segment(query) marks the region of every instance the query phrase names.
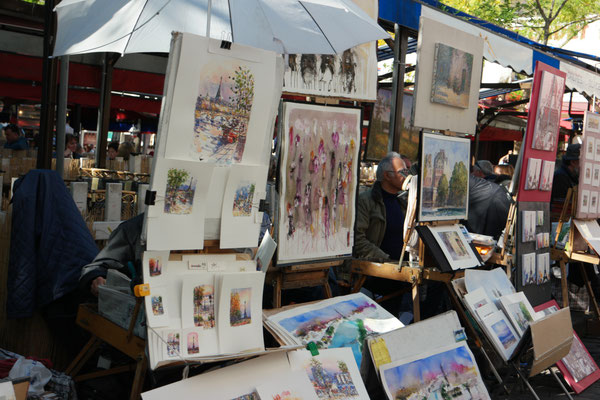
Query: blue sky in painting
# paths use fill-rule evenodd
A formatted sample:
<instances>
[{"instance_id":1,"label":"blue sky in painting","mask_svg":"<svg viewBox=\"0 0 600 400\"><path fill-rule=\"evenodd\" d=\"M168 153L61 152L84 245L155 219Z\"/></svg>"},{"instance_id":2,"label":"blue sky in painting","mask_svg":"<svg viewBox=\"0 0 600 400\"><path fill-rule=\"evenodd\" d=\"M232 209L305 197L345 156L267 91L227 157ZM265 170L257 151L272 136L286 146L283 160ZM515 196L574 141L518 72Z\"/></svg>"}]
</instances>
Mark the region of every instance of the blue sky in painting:
<instances>
[{"instance_id":1,"label":"blue sky in painting","mask_svg":"<svg viewBox=\"0 0 600 400\"><path fill-rule=\"evenodd\" d=\"M459 161L463 161L468 171L469 165L469 159L470 145L469 141L461 141L461 142L445 139L442 135L441 139L436 137L432 139L429 135L424 138L424 147L425 154L432 154L432 161L434 160L435 156L441 149L445 149L445 154L448 158L448 163L449 171L445 171L449 174L451 174L455 163ZM449 175L447 179L451 179Z\"/></svg>"},{"instance_id":2,"label":"blue sky in painting","mask_svg":"<svg viewBox=\"0 0 600 400\"><path fill-rule=\"evenodd\" d=\"M504 320L501 320L496 323L492 325L492 328L500 340L503 344L508 340L514 339L514 335L511 332L507 324Z\"/></svg>"},{"instance_id":3,"label":"blue sky in painting","mask_svg":"<svg viewBox=\"0 0 600 400\"><path fill-rule=\"evenodd\" d=\"M366 301L356 300L349 300L338 303L316 310L309 311L303 314L284 319L279 322L288 332L293 332L301 325L308 321L325 320L329 320L335 317L350 315L352 311L360 307L364 307L370 304Z\"/></svg>"}]
</instances>

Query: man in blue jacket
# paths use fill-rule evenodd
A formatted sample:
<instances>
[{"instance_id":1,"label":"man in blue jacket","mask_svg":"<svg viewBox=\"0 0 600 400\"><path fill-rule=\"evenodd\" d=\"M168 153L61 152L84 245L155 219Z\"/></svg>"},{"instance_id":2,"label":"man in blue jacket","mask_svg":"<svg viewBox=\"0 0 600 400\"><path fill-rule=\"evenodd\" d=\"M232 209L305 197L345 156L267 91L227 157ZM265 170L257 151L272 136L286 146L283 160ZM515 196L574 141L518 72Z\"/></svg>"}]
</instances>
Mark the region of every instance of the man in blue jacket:
<instances>
[{"instance_id":1,"label":"man in blue jacket","mask_svg":"<svg viewBox=\"0 0 600 400\"><path fill-rule=\"evenodd\" d=\"M20 130L17 126L13 124L8 124L4 129L4 133L7 141L4 145L4 149L19 150L27 150L29 146L25 137L20 134Z\"/></svg>"}]
</instances>

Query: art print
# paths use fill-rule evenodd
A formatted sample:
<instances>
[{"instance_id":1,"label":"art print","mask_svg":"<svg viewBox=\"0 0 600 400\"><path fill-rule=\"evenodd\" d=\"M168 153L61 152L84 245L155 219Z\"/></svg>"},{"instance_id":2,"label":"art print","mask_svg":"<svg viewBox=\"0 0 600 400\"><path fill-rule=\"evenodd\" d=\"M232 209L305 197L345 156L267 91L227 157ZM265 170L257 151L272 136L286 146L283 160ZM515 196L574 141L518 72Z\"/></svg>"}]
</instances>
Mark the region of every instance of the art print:
<instances>
[{"instance_id":1,"label":"art print","mask_svg":"<svg viewBox=\"0 0 600 400\"><path fill-rule=\"evenodd\" d=\"M373 112L369 126L369 130L366 147L365 159L370 160L379 161L389 152L391 139L390 136L390 125L392 98L392 92L391 88L382 88L377 89L377 99L373 106Z\"/></svg>"},{"instance_id":2,"label":"art print","mask_svg":"<svg viewBox=\"0 0 600 400\"><path fill-rule=\"evenodd\" d=\"M536 254L534 253L522 254L522 282L521 280L523 286L529 285L537 283L536 268Z\"/></svg>"},{"instance_id":3,"label":"art print","mask_svg":"<svg viewBox=\"0 0 600 400\"><path fill-rule=\"evenodd\" d=\"M219 346L217 323L218 292L215 286L215 274L206 272L199 272L189 273L180 276L182 283L180 287L181 293L181 325L183 329L182 335L185 341L189 337L197 337L198 347L197 351L191 354L188 351L188 356L199 357L221 354ZM186 261L181 261L184 266ZM190 342L186 341L186 345Z\"/></svg>"},{"instance_id":4,"label":"art print","mask_svg":"<svg viewBox=\"0 0 600 400\"><path fill-rule=\"evenodd\" d=\"M462 342L432 351L426 355L394 362L380 366L380 374L384 388L389 399L427 399L460 398L479 400L486 400L491 399L483 382L474 357L466 344Z\"/></svg>"},{"instance_id":5,"label":"art print","mask_svg":"<svg viewBox=\"0 0 600 400\"><path fill-rule=\"evenodd\" d=\"M559 130L560 116L562 105L562 101L564 90L565 78L544 70L541 75L539 83L540 87L536 113L532 144L533 149L556 152L557 135Z\"/></svg>"},{"instance_id":6,"label":"art print","mask_svg":"<svg viewBox=\"0 0 600 400\"><path fill-rule=\"evenodd\" d=\"M554 174L555 162L550 161L546 160L543 160L541 176L540 181L539 190L544 191L551 191L552 189L553 178Z\"/></svg>"},{"instance_id":7,"label":"art print","mask_svg":"<svg viewBox=\"0 0 600 400\"><path fill-rule=\"evenodd\" d=\"M169 358L180 357L180 342L181 334L178 332L170 332L166 334L166 343L167 357Z\"/></svg>"},{"instance_id":8,"label":"art print","mask_svg":"<svg viewBox=\"0 0 600 400\"><path fill-rule=\"evenodd\" d=\"M199 345L199 336L197 332L189 332L186 336L187 350L187 354L191 356L196 355L200 352Z\"/></svg>"},{"instance_id":9,"label":"art print","mask_svg":"<svg viewBox=\"0 0 600 400\"><path fill-rule=\"evenodd\" d=\"M211 329L215 327L215 299L214 286L209 284L199 285L193 287L193 316L194 326L203 328L204 329Z\"/></svg>"},{"instance_id":10,"label":"art print","mask_svg":"<svg viewBox=\"0 0 600 400\"><path fill-rule=\"evenodd\" d=\"M237 288L231 290L230 301L230 322L231 326L239 326L249 324L252 322L251 307L252 292L251 288Z\"/></svg>"},{"instance_id":11,"label":"art print","mask_svg":"<svg viewBox=\"0 0 600 400\"><path fill-rule=\"evenodd\" d=\"M598 192L595 191L591 191L590 196L589 213L592 214L596 214L598 211Z\"/></svg>"},{"instance_id":12,"label":"art print","mask_svg":"<svg viewBox=\"0 0 600 400\"><path fill-rule=\"evenodd\" d=\"M588 190L582 190L580 195L578 215L580 213L587 214L589 211L589 203L590 191Z\"/></svg>"},{"instance_id":13,"label":"art print","mask_svg":"<svg viewBox=\"0 0 600 400\"><path fill-rule=\"evenodd\" d=\"M537 254L537 284L542 284L546 283L550 281L550 264L549 253L544 253L540 254Z\"/></svg>"},{"instance_id":14,"label":"art print","mask_svg":"<svg viewBox=\"0 0 600 400\"><path fill-rule=\"evenodd\" d=\"M528 161L527 173L525 185L525 190L537 190L539 185L540 170L541 168L542 160L533 158L530 158Z\"/></svg>"},{"instance_id":15,"label":"art print","mask_svg":"<svg viewBox=\"0 0 600 400\"><path fill-rule=\"evenodd\" d=\"M432 86L431 101L433 102L466 109L469 105L470 85L474 59L473 54L463 51L441 43L436 43L435 48L433 78Z\"/></svg>"},{"instance_id":16,"label":"art print","mask_svg":"<svg viewBox=\"0 0 600 400\"><path fill-rule=\"evenodd\" d=\"M253 200L255 189L255 184L250 182L245 181L240 183L235 191L233 203L233 213L232 211L234 217L241 216L247 217L251 215Z\"/></svg>"},{"instance_id":17,"label":"art print","mask_svg":"<svg viewBox=\"0 0 600 400\"><path fill-rule=\"evenodd\" d=\"M586 135L584 142L585 142L584 148L585 150L585 159L592 161L594 161L595 157L595 140L593 136L591 135Z\"/></svg>"},{"instance_id":18,"label":"art print","mask_svg":"<svg viewBox=\"0 0 600 400\"><path fill-rule=\"evenodd\" d=\"M514 294L503 296L500 300L502 307L509 318L516 332L521 336L523 336L529 325L532 322L536 319L536 314L528 300L522 291Z\"/></svg>"},{"instance_id":19,"label":"art print","mask_svg":"<svg viewBox=\"0 0 600 400\"><path fill-rule=\"evenodd\" d=\"M595 154L595 161L600 161L600 137L597 137L596 140L596 144L595 142L596 147Z\"/></svg>"},{"instance_id":20,"label":"art print","mask_svg":"<svg viewBox=\"0 0 600 400\"><path fill-rule=\"evenodd\" d=\"M167 287L165 286L156 285L151 287L151 291L149 295L145 297L145 301L147 322L150 327L167 326L169 323L168 294Z\"/></svg>"},{"instance_id":21,"label":"art print","mask_svg":"<svg viewBox=\"0 0 600 400\"><path fill-rule=\"evenodd\" d=\"M504 348L508 350L512 347L517 343L517 339L506 322L506 321L502 319L492 324L491 323L491 328L494 333L501 343Z\"/></svg>"},{"instance_id":22,"label":"art print","mask_svg":"<svg viewBox=\"0 0 600 400\"><path fill-rule=\"evenodd\" d=\"M151 296L151 307L153 315L157 316L161 316L165 314L164 313L163 299L161 295L154 295L156 296Z\"/></svg>"},{"instance_id":23,"label":"art print","mask_svg":"<svg viewBox=\"0 0 600 400\"><path fill-rule=\"evenodd\" d=\"M589 186L592 182L592 172L593 164L589 163L585 163L584 165L583 172L583 183Z\"/></svg>"},{"instance_id":24,"label":"art print","mask_svg":"<svg viewBox=\"0 0 600 400\"><path fill-rule=\"evenodd\" d=\"M257 392L253 392L240 396L236 397L230 400L260 400L260 398Z\"/></svg>"},{"instance_id":25,"label":"art print","mask_svg":"<svg viewBox=\"0 0 600 400\"><path fill-rule=\"evenodd\" d=\"M592 186L596 187L600 186L600 164L595 164L593 165L592 182Z\"/></svg>"},{"instance_id":26,"label":"art print","mask_svg":"<svg viewBox=\"0 0 600 400\"><path fill-rule=\"evenodd\" d=\"M492 311L497 311L497 309L493 302L490 300L483 288L479 288L464 295L464 300L468 308L472 314L476 314L479 309L490 306L494 310Z\"/></svg>"},{"instance_id":27,"label":"art print","mask_svg":"<svg viewBox=\"0 0 600 400\"><path fill-rule=\"evenodd\" d=\"M197 180L187 171L183 169L172 168L168 170L167 184L165 192L166 193L164 207L164 212L170 214L191 214L192 210Z\"/></svg>"},{"instance_id":28,"label":"art print","mask_svg":"<svg viewBox=\"0 0 600 400\"><path fill-rule=\"evenodd\" d=\"M536 250L544 247L544 235L543 233L540 233L536 234Z\"/></svg>"},{"instance_id":29,"label":"art print","mask_svg":"<svg viewBox=\"0 0 600 400\"><path fill-rule=\"evenodd\" d=\"M539 226L543 226L544 224L544 211L539 210L537 211L536 212L536 224Z\"/></svg>"},{"instance_id":30,"label":"art print","mask_svg":"<svg viewBox=\"0 0 600 400\"><path fill-rule=\"evenodd\" d=\"M476 267L480 264L479 260L465 238L460 228L456 225L449 226L428 227L449 263L453 270L464 268Z\"/></svg>"},{"instance_id":31,"label":"art print","mask_svg":"<svg viewBox=\"0 0 600 400\"><path fill-rule=\"evenodd\" d=\"M278 260L286 262L305 259L315 259L352 253L355 209L355 196L357 185L356 169L358 165L358 149L360 138L360 110L348 108L318 106L305 104L285 103L284 108L282 147L281 188L278 229Z\"/></svg>"},{"instance_id":32,"label":"art print","mask_svg":"<svg viewBox=\"0 0 600 400\"><path fill-rule=\"evenodd\" d=\"M527 242L535 240L536 228L536 222L537 216L536 211L522 211L522 218L521 222L522 226L522 242Z\"/></svg>"},{"instance_id":33,"label":"art print","mask_svg":"<svg viewBox=\"0 0 600 400\"><path fill-rule=\"evenodd\" d=\"M422 140L422 162L420 180L419 212L418 221L424 221L466 219L468 214L469 168L470 144L469 140L460 138L427 133L423 133Z\"/></svg>"},{"instance_id":34,"label":"art print","mask_svg":"<svg viewBox=\"0 0 600 400\"><path fill-rule=\"evenodd\" d=\"M473 292L479 288L483 288L490 299L500 308L499 298L504 295L514 293L516 292L514 287L508 278L503 268L496 268L490 271L467 269L465 272L465 285L468 292Z\"/></svg>"},{"instance_id":35,"label":"art print","mask_svg":"<svg viewBox=\"0 0 600 400\"><path fill-rule=\"evenodd\" d=\"M152 282L154 283L162 281L166 275L166 266L168 262L169 252L167 251L162 252L146 251L143 255L142 259L143 269L143 274L145 282Z\"/></svg>"},{"instance_id":36,"label":"art print","mask_svg":"<svg viewBox=\"0 0 600 400\"><path fill-rule=\"evenodd\" d=\"M412 92L405 91L403 95L402 104L402 120L403 122L400 139L400 147L402 150L402 154L406 156L411 160L418 160L420 136L420 130L414 127L412 121L412 116L414 104L414 93Z\"/></svg>"}]
</instances>

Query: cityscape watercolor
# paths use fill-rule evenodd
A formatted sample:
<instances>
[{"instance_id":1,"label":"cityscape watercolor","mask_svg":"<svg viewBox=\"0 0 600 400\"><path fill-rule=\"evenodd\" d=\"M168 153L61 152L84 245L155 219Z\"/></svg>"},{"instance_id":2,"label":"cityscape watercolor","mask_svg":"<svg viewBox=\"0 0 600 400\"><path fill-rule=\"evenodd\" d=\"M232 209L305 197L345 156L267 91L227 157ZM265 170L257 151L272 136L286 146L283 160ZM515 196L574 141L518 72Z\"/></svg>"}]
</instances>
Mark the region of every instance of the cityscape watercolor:
<instances>
[{"instance_id":1,"label":"cityscape watercolor","mask_svg":"<svg viewBox=\"0 0 600 400\"><path fill-rule=\"evenodd\" d=\"M168 170L167 182L165 196L164 212L170 214L192 214L193 203L197 179L190 177L188 170L172 168Z\"/></svg>"},{"instance_id":2,"label":"cityscape watercolor","mask_svg":"<svg viewBox=\"0 0 600 400\"><path fill-rule=\"evenodd\" d=\"M252 322L251 315L251 296L252 292L251 288L240 288L236 289L232 289L230 299L230 322L231 326L239 326L249 324Z\"/></svg>"},{"instance_id":3,"label":"cityscape watercolor","mask_svg":"<svg viewBox=\"0 0 600 400\"><path fill-rule=\"evenodd\" d=\"M342 360L335 360L323 358L318 359L313 357L305 368L309 378L319 399L355 399L360 397L357 389L354 383L347 364Z\"/></svg>"},{"instance_id":4,"label":"cityscape watercolor","mask_svg":"<svg viewBox=\"0 0 600 400\"><path fill-rule=\"evenodd\" d=\"M152 308L153 314L157 316L165 314L164 313L164 312L162 296L152 296L151 299Z\"/></svg>"},{"instance_id":5,"label":"cityscape watercolor","mask_svg":"<svg viewBox=\"0 0 600 400\"><path fill-rule=\"evenodd\" d=\"M192 354L198 354L199 352L199 342L198 333L196 332L191 332L187 334L187 353L191 355Z\"/></svg>"},{"instance_id":6,"label":"cityscape watercolor","mask_svg":"<svg viewBox=\"0 0 600 400\"><path fill-rule=\"evenodd\" d=\"M431 101L438 103L461 108L468 108L469 104L469 98L474 56L471 54L441 43L435 43L434 72L432 86Z\"/></svg>"},{"instance_id":7,"label":"cityscape watercolor","mask_svg":"<svg viewBox=\"0 0 600 400\"><path fill-rule=\"evenodd\" d=\"M254 96L254 76L248 67L233 61L229 63L212 63L206 64L200 73L201 77L195 110L193 148L200 160L208 160L224 164L238 163L242 161Z\"/></svg>"},{"instance_id":8,"label":"cityscape watercolor","mask_svg":"<svg viewBox=\"0 0 600 400\"><path fill-rule=\"evenodd\" d=\"M235 191L233 205L233 216L238 216L247 217L251 216L252 212L252 206L253 198L255 190L255 184L247 182L241 182L238 187Z\"/></svg>"},{"instance_id":9,"label":"cityscape watercolor","mask_svg":"<svg viewBox=\"0 0 600 400\"><path fill-rule=\"evenodd\" d=\"M198 327L202 327L205 329L210 329L215 327L215 313L214 309L215 305L214 294L214 289L213 285L200 285L193 288L193 311L194 325Z\"/></svg>"},{"instance_id":10,"label":"cityscape watercolor","mask_svg":"<svg viewBox=\"0 0 600 400\"><path fill-rule=\"evenodd\" d=\"M176 333L168 333L167 338L167 353L168 357L174 357L179 356L180 352L180 333L174 332Z\"/></svg>"},{"instance_id":11,"label":"cityscape watercolor","mask_svg":"<svg viewBox=\"0 0 600 400\"><path fill-rule=\"evenodd\" d=\"M161 258L159 257L157 258L150 258L149 261L149 266L150 276L152 277L161 275L162 271L162 265Z\"/></svg>"}]
</instances>

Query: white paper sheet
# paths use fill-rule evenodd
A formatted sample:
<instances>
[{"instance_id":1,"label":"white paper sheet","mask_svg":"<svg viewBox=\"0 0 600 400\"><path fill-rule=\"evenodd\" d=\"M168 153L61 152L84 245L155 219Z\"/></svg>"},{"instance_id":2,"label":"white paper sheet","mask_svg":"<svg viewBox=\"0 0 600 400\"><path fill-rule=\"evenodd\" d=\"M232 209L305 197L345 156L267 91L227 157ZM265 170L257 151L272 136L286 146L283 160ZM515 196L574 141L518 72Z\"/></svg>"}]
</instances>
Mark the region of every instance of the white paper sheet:
<instances>
[{"instance_id":1,"label":"white paper sheet","mask_svg":"<svg viewBox=\"0 0 600 400\"><path fill-rule=\"evenodd\" d=\"M465 270L465 285L468 292L470 293L481 287L485 290L489 298L499 307L499 298L503 295L515 293L516 291L503 269L500 267L490 271L476 270Z\"/></svg>"},{"instance_id":2,"label":"white paper sheet","mask_svg":"<svg viewBox=\"0 0 600 400\"><path fill-rule=\"evenodd\" d=\"M14 384L10 381L6 382L0 382L0 399L3 400L14 400L16 399L14 390L13 385Z\"/></svg>"},{"instance_id":3,"label":"white paper sheet","mask_svg":"<svg viewBox=\"0 0 600 400\"><path fill-rule=\"evenodd\" d=\"M263 212L258 211L260 200L265 198L266 192L267 166L232 165L230 171L223 199L221 218L220 248L228 248L257 247Z\"/></svg>"},{"instance_id":4,"label":"white paper sheet","mask_svg":"<svg viewBox=\"0 0 600 400\"><path fill-rule=\"evenodd\" d=\"M273 399L308 400L319 400L319 397L314 392L312 384L304 372L300 371L290 372L286 371L282 371L273 376L267 381L257 386L257 392L261 399Z\"/></svg>"},{"instance_id":5,"label":"white paper sheet","mask_svg":"<svg viewBox=\"0 0 600 400\"><path fill-rule=\"evenodd\" d=\"M264 281L264 273L254 272L222 274L219 289L217 324L219 338L220 352L224 354L256 349L264 349L262 317L262 296Z\"/></svg>"},{"instance_id":6,"label":"white paper sheet","mask_svg":"<svg viewBox=\"0 0 600 400\"><path fill-rule=\"evenodd\" d=\"M168 326L170 322L169 317L169 311L168 302L169 298L168 293L168 287L156 285L151 287L149 296L145 296L145 301L147 321L148 325L152 327Z\"/></svg>"},{"instance_id":7,"label":"white paper sheet","mask_svg":"<svg viewBox=\"0 0 600 400\"><path fill-rule=\"evenodd\" d=\"M273 239L270 234L269 230L267 230L264 235L260 245L257 250L255 259L257 263L257 268L263 272L266 272L271 261L277 246L277 243Z\"/></svg>"}]
</instances>

